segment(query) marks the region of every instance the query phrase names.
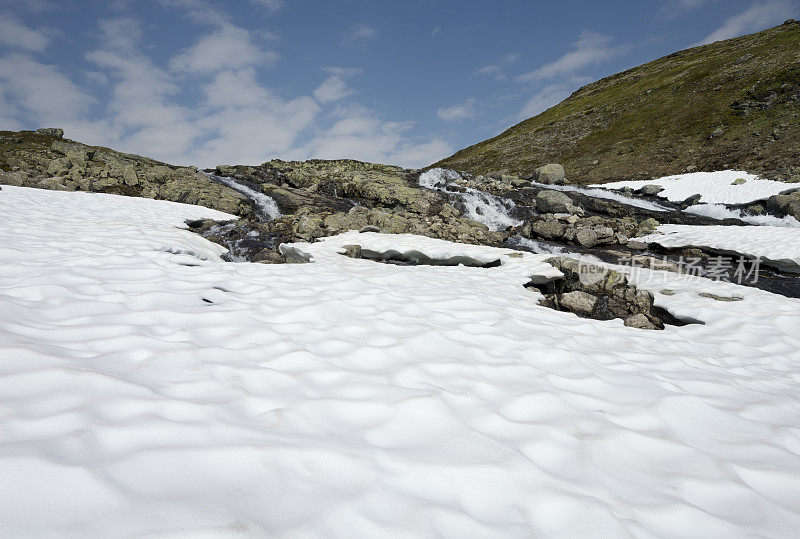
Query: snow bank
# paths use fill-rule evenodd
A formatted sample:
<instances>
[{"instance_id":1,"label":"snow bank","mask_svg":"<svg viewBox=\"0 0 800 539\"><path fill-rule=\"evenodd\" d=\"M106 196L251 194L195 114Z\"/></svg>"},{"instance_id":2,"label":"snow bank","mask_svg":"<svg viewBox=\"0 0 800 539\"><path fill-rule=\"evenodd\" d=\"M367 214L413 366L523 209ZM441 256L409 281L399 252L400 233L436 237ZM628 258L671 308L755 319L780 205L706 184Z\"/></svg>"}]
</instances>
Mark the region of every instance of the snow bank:
<instances>
[{"instance_id":1,"label":"snow bank","mask_svg":"<svg viewBox=\"0 0 800 539\"><path fill-rule=\"evenodd\" d=\"M638 189L645 185L656 184L664 187L664 190L657 195L674 202L680 202L695 194L702 194L700 202L707 203L742 204L764 199L797 186L783 182L763 179L756 175L741 171L726 170L714 172L696 172L664 177L652 180L626 181L598 184L597 187L616 189L627 187ZM731 185L739 178L747 181L738 185Z\"/></svg>"},{"instance_id":2,"label":"snow bank","mask_svg":"<svg viewBox=\"0 0 800 539\"><path fill-rule=\"evenodd\" d=\"M736 209L731 209L722 204L698 204L687 207L684 211L688 213L719 219L734 218L752 224L757 225L774 226L796 228L800 227L800 223L792 216L777 217L772 215L747 215L742 210Z\"/></svg>"},{"instance_id":3,"label":"snow bank","mask_svg":"<svg viewBox=\"0 0 800 539\"><path fill-rule=\"evenodd\" d=\"M722 252L736 253L753 258L759 257L764 261L785 271L800 272L800 229L766 226L713 226L673 225L669 224L659 226L656 233L636 239L643 242L654 243L670 248L691 246L708 248Z\"/></svg>"},{"instance_id":4,"label":"snow bank","mask_svg":"<svg viewBox=\"0 0 800 539\"><path fill-rule=\"evenodd\" d=\"M620 320L596 322L536 305L539 295L520 286L526 275L550 271L538 255L402 237L352 233L298 248L312 253L315 263L278 265L220 263L215 245L177 228L185 218L215 217L215 212L161 201L4 187L0 196L0 521L7 536L177 536L612 537L645 536L791 537L800 529L799 370L800 301L723 283L643 270L636 277L671 311L704 320L705 324L648 332L624 327ZM436 256L458 253L502 260L497 268L397 266L340 256L342 245L355 243L376 248L417 249ZM742 301L726 303L698 296L699 292L742 296ZM161 248L195 251L207 260L172 254Z\"/></svg>"}]
</instances>

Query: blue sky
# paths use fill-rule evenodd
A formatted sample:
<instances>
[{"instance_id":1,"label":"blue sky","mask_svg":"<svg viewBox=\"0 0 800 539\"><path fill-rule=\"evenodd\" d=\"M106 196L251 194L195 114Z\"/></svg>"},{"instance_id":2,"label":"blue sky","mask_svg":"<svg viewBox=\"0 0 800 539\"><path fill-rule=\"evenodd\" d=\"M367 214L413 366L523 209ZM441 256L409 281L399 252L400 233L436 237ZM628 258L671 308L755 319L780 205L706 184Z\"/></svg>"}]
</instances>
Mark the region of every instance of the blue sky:
<instances>
[{"instance_id":1,"label":"blue sky","mask_svg":"<svg viewBox=\"0 0 800 539\"><path fill-rule=\"evenodd\" d=\"M241 0L225 2L198 0L0 0L0 129L28 129L45 126L64 127L68 138L150 156L173 163L206 166L237 163L256 164L268 159L351 158L417 167L427 165L461 148L497 134L517 122L545 110L585 83L693 45L745 34L800 16L800 0L475 1L423 0L386 1L382 0Z\"/></svg>"}]
</instances>

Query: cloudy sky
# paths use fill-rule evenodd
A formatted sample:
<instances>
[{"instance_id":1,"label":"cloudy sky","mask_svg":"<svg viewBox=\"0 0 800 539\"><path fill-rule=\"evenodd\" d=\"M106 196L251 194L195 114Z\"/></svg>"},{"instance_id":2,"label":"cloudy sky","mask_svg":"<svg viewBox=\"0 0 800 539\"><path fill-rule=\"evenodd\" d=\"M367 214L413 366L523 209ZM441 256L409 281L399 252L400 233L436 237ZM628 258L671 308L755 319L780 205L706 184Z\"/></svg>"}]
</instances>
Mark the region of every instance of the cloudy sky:
<instances>
[{"instance_id":1,"label":"cloudy sky","mask_svg":"<svg viewBox=\"0 0 800 539\"><path fill-rule=\"evenodd\" d=\"M69 138L184 164L259 163L274 157L291 159L347 157L414 167L426 165L502 130L555 104L583 84L689 46L757 31L800 15L800 0L560 0L505 0L483 1L445 0L241 0L222 2L199 0L0 0L0 129L30 129L45 126L64 127Z\"/></svg>"}]
</instances>

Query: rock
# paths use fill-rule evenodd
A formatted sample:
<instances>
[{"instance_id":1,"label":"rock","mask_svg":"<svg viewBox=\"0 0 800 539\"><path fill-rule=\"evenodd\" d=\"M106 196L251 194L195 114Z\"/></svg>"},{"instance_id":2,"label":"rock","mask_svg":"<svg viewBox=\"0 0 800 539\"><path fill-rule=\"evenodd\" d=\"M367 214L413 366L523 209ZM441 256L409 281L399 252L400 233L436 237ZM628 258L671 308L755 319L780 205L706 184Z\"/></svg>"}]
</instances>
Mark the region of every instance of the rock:
<instances>
[{"instance_id":1,"label":"rock","mask_svg":"<svg viewBox=\"0 0 800 539\"><path fill-rule=\"evenodd\" d=\"M628 248L635 250L643 250L647 249L648 245L647 243L634 240L629 240L626 244Z\"/></svg>"},{"instance_id":2,"label":"rock","mask_svg":"<svg viewBox=\"0 0 800 539\"><path fill-rule=\"evenodd\" d=\"M565 171L563 165L552 163L536 168L533 173L533 181L544 184L562 184L566 183L565 178Z\"/></svg>"},{"instance_id":3,"label":"rock","mask_svg":"<svg viewBox=\"0 0 800 539\"><path fill-rule=\"evenodd\" d=\"M724 136L725 133L723 129L719 128L717 128L711 133L710 138L716 138Z\"/></svg>"},{"instance_id":4,"label":"rock","mask_svg":"<svg viewBox=\"0 0 800 539\"><path fill-rule=\"evenodd\" d=\"M573 206L571 198L562 192L551 190L542 190L537 193L535 200L537 210L542 213L569 213Z\"/></svg>"},{"instance_id":5,"label":"rock","mask_svg":"<svg viewBox=\"0 0 800 539\"><path fill-rule=\"evenodd\" d=\"M634 236L637 237L644 236L653 233L660 224L656 219L652 218L648 218L639 223L635 231Z\"/></svg>"},{"instance_id":6,"label":"rock","mask_svg":"<svg viewBox=\"0 0 800 539\"><path fill-rule=\"evenodd\" d=\"M647 317L647 316L641 313L637 313L624 318L624 324L625 326L634 328L654 330L658 329Z\"/></svg>"},{"instance_id":7,"label":"rock","mask_svg":"<svg viewBox=\"0 0 800 539\"><path fill-rule=\"evenodd\" d=\"M748 62L754 58L753 54L748 53L740 57L736 60L736 64L743 64Z\"/></svg>"},{"instance_id":8,"label":"rock","mask_svg":"<svg viewBox=\"0 0 800 539\"><path fill-rule=\"evenodd\" d=\"M63 129L57 128L41 128L36 130L37 133L41 134L55 137L59 138L63 138L64 133Z\"/></svg>"},{"instance_id":9,"label":"rock","mask_svg":"<svg viewBox=\"0 0 800 539\"><path fill-rule=\"evenodd\" d=\"M508 169L502 169L502 170L490 172L485 175L487 178L495 180L500 180L504 177L503 176L508 174Z\"/></svg>"},{"instance_id":10,"label":"rock","mask_svg":"<svg viewBox=\"0 0 800 539\"><path fill-rule=\"evenodd\" d=\"M663 191L664 191L664 187L656 184L649 184L640 188L639 191L642 194L648 196L654 196Z\"/></svg>"},{"instance_id":11,"label":"rock","mask_svg":"<svg viewBox=\"0 0 800 539\"><path fill-rule=\"evenodd\" d=\"M350 258L362 258L362 247L359 245L345 245L341 247L345 250L344 255Z\"/></svg>"},{"instance_id":12,"label":"rock","mask_svg":"<svg viewBox=\"0 0 800 539\"><path fill-rule=\"evenodd\" d=\"M701 297L709 298L718 301L727 302L742 301L744 297L738 296L730 296L732 297L720 296L712 293L702 292L698 294Z\"/></svg>"},{"instance_id":13,"label":"rock","mask_svg":"<svg viewBox=\"0 0 800 539\"><path fill-rule=\"evenodd\" d=\"M593 312L594 308L598 301L596 297L586 292L580 291L571 291L573 292L564 293L560 298L559 302L561 307L576 314L584 316L589 316Z\"/></svg>"},{"instance_id":14,"label":"rock","mask_svg":"<svg viewBox=\"0 0 800 539\"><path fill-rule=\"evenodd\" d=\"M681 205L685 206L689 206L697 204L702 199L702 195L700 194L695 194L691 196L686 198L685 200L681 202Z\"/></svg>"},{"instance_id":15,"label":"rock","mask_svg":"<svg viewBox=\"0 0 800 539\"><path fill-rule=\"evenodd\" d=\"M676 292L674 290L670 289L662 289L661 291L660 289L660 294L664 295L671 296L675 295Z\"/></svg>"},{"instance_id":16,"label":"rock","mask_svg":"<svg viewBox=\"0 0 800 539\"><path fill-rule=\"evenodd\" d=\"M359 233L376 232L381 232L379 228L373 225L368 225L359 229Z\"/></svg>"},{"instance_id":17,"label":"rock","mask_svg":"<svg viewBox=\"0 0 800 539\"><path fill-rule=\"evenodd\" d=\"M693 165L690 165L685 168L686 172L690 173L696 170L697 170L697 166Z\"/></svg>"},{"instance_id":18,"label":"rock","mask_svg":"<svg viewBox=\"0 0 800 539\"><path fill-rule=\"evenodd\" d=\"M737 178L730 184L733 185L740 185L746 183L746 179L744 178Z\"/></svg>"},{"instance_id":19,"label":"rock","mask_svg":"<svg viewBox=\"0 0 800 539\"><path fill-rule=\"evenodd\" d=\"M789 215L800 221L800 191L795 191L791 193L783 195L774 195L768 198L766 204L766 208L769 212L783 216Z\"/></svg>"},{"instance_id":20,"label":"rock","mask_svg":"<svg viewBox=\"0 0 800 539\"><path fill-rule=\"evenodd\" d=\"M581 245L585 247L592 247L596 245L598 241L598 237L596 232L590 228L579 228L576 233L575 238L577 242Z\"/></svg>"},{"instance_id":21,"label":"rock","mask_svg":"<svg viewBox=\"0 0 800 539\"><path fill-rule=\"evenodd\" d=\"M542 220L533 222L530 226L530 235L552 240L557 239L563 236L567 229L568 226L555 220L549 221L540 221Z\"/></svg>"}]
</instances>

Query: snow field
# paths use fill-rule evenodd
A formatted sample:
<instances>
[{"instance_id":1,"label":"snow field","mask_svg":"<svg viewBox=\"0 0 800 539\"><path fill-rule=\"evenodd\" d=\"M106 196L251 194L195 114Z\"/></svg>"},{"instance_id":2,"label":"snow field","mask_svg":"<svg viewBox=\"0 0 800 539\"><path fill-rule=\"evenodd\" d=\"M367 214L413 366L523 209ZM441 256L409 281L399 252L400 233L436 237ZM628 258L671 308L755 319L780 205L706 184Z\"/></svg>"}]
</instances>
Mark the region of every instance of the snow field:
<instances>
[{"instance_id":1,"label":"snow field","mask_svg":"<svg viewBox=\"0 0 800 539\"><path fill-rule=\"evenodd\" d=\"M800 229L770 226L704 226L667 224L658 227L656 233L635 239L642 242L655 243L669 248L690 246L710 248L721 252L736 253L752 258L758 257L783 271L800 272Z\"/></svg>"},{"instance_id":2,"label":"snow field","mask_svg":"<svg viewBox=\"0 0 800 539\"><path fill-rule=\"evenodd\" d=\"M763 179L756 175L741 171L725 170L713 172L698 172L669 176L651 180L641 180L621 181L595 185L595 187L601 187L609 189L619 189L625 187L638 189L645 185L655 184L665 188L658 196L674 202L680 202L696 194L702 194L700 202L705 203L742 204L764 199L791 189L797 185L778 181ZM739 178L747 181L738 185L731 185Z\"/></svg>"},{"instance_id":3,"label":"snow field","mask_svg":"<svg viewBox=\"0 0 800 539\"><path fill-rule=\"evenodd\" d=\"M644 270L638 276L674 314L702 319L705 324L648 332L624 327L620 320L598 322L536 306L538 294L521 288L530 275L554 275L543 255L510 256L511 250L459 245L422 238L349 233L313 244L294 244L316 262L296 265L231 264L219 261L220 248L179 228L184 219L216 216L214 211L160 201L4 187L0 197L0 449L0 521L8 536L202 536L351 537L355 536L608 537L790 537L800 528L800 396L800 301L726 283ZM433 257L457 254L503 262L498 268L395 266L341 256L342 246L355 243L374 250L415 250ZM727 304L697 296L704 291L745 298Z\"/></svg>"}]
</instances>

